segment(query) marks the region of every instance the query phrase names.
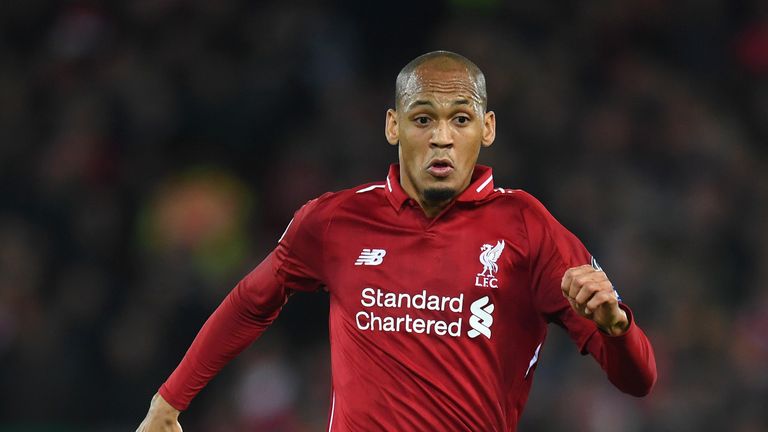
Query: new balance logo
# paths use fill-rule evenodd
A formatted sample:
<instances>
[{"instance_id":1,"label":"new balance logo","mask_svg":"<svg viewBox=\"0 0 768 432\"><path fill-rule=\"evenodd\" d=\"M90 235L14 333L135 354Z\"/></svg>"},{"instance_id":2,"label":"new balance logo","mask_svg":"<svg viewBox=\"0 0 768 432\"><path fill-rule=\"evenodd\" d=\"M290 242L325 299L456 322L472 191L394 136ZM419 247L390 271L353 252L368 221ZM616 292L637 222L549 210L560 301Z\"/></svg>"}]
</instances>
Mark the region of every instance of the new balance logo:
<instances>
[{"instance_id":1,"label":"new balance logo","mask_svg":"<svg viewBox=\"0 0 768 432\"><path fill-rule=\"evenodd\" d=\"M386 254L386 250L382 249L372 249L364 248L355 263L356 266L363 265L376 266L380 265L383 261L383 259Z\"/></svg>"},{"instance_id":2,"label":"new balance logo","mask_svg":"<svg viewBox=\"0 0 768 432\"><path fill-rule=\"evenodd\" d=\"M491 330L490 328L493 323L493 318L492 314L494 310L494 306L487 295L471 303L470 310L472 315L469 319L469 324L472 329L467 333L470 338L475 338L482 334L489 339L491 338Z\"/></svg>"}]
</instances>

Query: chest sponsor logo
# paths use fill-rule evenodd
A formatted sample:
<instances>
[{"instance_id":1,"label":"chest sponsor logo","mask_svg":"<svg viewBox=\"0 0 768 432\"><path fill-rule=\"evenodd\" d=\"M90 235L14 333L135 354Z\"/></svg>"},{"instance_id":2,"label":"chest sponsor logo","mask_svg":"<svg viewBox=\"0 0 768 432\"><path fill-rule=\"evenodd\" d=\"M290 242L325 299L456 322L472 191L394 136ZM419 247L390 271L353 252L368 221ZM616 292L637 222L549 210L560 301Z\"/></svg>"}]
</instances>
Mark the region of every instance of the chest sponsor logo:
<instances>
[{"instance_id":1,"label":"chest sponsor logo","mask_svg":"<svg viewBox=\"0 0 768 432\"><path fill-rule=\"evenodd\" d=\"M413 294L388 292L379 288L366 287L362 290L360 303L363 308L354 315L356 327L361 331L403 333L412 333L452 337L457 338L465 334L472 339L482 335L490 340L494 308L489 296L484 296L470 304L469 330L463 329L466 324L462 317L465 312L465 298L463 292L457 296L447 296L431 294L426 290ZM427 319L423 315L426 311L440 312L437 316L432 312Z\"/></svg>"},{"instance_id":2,"label":"chest sponsor logo","mask_svg":"<svg viewBox=\"0 0 768 432\"><path fill-rule=\"evenodd\" d=\"M483 267L482 271L475 276L475 286L480 287L498 288L498 280L495 275L498 271L498 266L497 261L500 257L505 247L505 244L504 240L498 240L495 246L490 244L483 244L481 247L481 252L479 256L479 260Z\"/></svg>"},{"instance_id":3,"label":"chest sponsor logo","mask_svg":"<svg viewBox=\"0 0 768 432\"><path fill-rule=\"evenodd\" d=\"M355 262L355 266L365 265L370 266L377 266L381 264L386 254L386 250L382 249L372 249L364 248L359 256Z\"/></svg>"},{"instance_id":4,"label":"chest sponsor logo","mask_svg":"<svg viewBox=\"0 0 768 432\"><path fill-rule=\"evenodd\" d=\"M482 335L489 339L491 338L491 326L493 323L493 318L492 314L494 310L494 306L487 295L473 302L470 306L470 310L472 314L468 321L471 328L467 333L470 338L475 338Z\"/></svg>"}]
</instances>

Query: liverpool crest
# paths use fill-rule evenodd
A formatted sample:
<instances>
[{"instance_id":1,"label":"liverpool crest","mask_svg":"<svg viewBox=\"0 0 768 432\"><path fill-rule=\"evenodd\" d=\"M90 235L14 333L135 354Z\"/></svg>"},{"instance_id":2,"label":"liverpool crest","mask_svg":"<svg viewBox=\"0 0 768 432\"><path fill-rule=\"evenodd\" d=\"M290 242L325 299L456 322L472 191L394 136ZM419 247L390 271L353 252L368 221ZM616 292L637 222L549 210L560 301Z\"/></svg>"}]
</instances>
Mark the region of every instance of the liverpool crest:
<instances>
[{"instance_id":1,"label":"liverpool crest","mask_svg":"<svg viewBox=\"0 0 768 432\"><path fill-rule=\"evenodd\" d=\"M504 240L498 240L495 246L488 244L483 244L481 247L481 252L479 256L479 261L483 266L483 270L475 276L475 286L480 287L498 288L498 281L495 275L498 271L497 261L504 249L505 245Z\"/></svg>"}]
</instances>

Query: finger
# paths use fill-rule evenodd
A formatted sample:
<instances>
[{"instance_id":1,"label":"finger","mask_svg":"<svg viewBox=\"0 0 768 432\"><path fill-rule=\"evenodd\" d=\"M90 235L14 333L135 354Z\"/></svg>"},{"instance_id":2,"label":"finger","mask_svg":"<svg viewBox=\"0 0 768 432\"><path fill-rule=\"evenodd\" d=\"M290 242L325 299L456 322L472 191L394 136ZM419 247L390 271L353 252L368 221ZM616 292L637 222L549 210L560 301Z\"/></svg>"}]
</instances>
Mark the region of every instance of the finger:
<instances>
[{"instance_id":1,"label":"finger","mask_svg":"<svg viewBox=\"0 0 768 432\"><path fill-rule=\"evenodd\" d=\"M583 265L581 266L575 267L568 269L564 274L561 283L561 288L564 294L568 295L569 291L574 279L582 275L590 272L594 272L594 269L589 265Z\"/></svg>"},{"instance_id":2,"label":"finger","mask_svg":"<svg viewBox=\"0 0 768 432\"><path fill-rule=\"evenodd\" d=\"M595 270L590 268L589 272L585 272L574 277L571 284L568 288L567 296L575 299L583 287L586 283L601 282L608 279L603 272L599 272Z\"/></svg>"},{"instance_id":3,"label":"finger","mask_svg":"<svg viewBox=\"0 0 768 432\"><path fill-rule=\"evenodd\" d=\"M573 299L567 298L567 300L570 304L571 308L578 314L589 319L592 319L592 314L594 312L588 309L583 305L576 303Z\"/></svg>"},{"instance_id":4,"label":"finger","mask_svg":"<svg viewBox=\"0 0 768 432\"><path fill-rule=\"evenodd\" d=\"M569 268L568 268L564 274L564 279L569 276L574 276L587 272L591 270L595 270L589 265L579 265L581 266L577 266Z\"/></svg>"},{"instance_id":5,"label":"finger","mask_svg":"<svg viewBox=\"0 0 768 432\"><path fill-rule=\"evenodd\" d=\"M577 304L573 299L569 298L567 298L567 300L570 304L573 310L577 312L579 315L583 314L583 312L584 308L580 305Z\"/></svg>"},{"instance_id":6,"label":"finger","mask_svg":"<svg viewBox=\"0 0 768 432\"><path fill-rule=\"evenodd\" d=\"M602 291L597 293L587 302L585 306L590 310L594 311L601 307L607 306L612 307L618 303L615 297L612 292L606 291Z\"/></svg>"},{"instance_id":7,"label":"finger","mask_svg":"<svg viewBox=\"0 0 768 432\"><path fill-rule=\"evenodd\" d=\"M583 267L574 267L566 272L560 287L564 296L574 298L584 282L588 280L590 276L595 270L591 268Z\"/></svg>"},{"instance_id":8,"label":"finger","mask_svg":"<svg viewBox=\"0 0 768 432\"><path fill-rule=\"evenodd\" d=\"M606 280L600 280L596 281L592 281L586 282L573 299L579 304L582 305L586 305L595 294L603 291L611 289L610 283Z\"/></svg>"},{"instance_id":9,"label":"finger","mask_svg":"<svg viewBox=\"0 0 768 432\"><path fill-rule=\"evenodd\" d=\"M574 310L578 310L579 306L574 300L568 297L566 297L566 299L574 309Z\"/></svg>"}]
</instances>

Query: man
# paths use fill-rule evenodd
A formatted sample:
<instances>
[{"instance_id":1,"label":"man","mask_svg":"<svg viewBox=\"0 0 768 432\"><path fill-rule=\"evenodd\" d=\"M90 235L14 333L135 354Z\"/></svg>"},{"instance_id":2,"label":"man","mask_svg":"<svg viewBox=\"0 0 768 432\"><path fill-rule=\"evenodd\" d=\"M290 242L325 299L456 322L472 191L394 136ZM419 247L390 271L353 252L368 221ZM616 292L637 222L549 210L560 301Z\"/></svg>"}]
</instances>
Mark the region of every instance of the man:
<instances>
[{"instance_id":1,"label":"man","mask_svg":"<svg viewBox=\"0 0 768 432\"><path fill-rule=\"evenodd\" d=\"M495 114L487 109L485 78L475 64L456 53L438 51L419 56L403 68L396 80L396 108L387 111L385 133L389 143L399 148L399 164L391 166L386 181L324 195L300 208L273 252L235 287L203 327L179 366L155 395L140 431L181 431L177 418L201 388L226 364L270 325L292 292L325 289L330 295L330 334L332 369L332 397L327 431L514 431L524 407L549 321L563 326L582 352L592 354L620 390L639 397L648 394L657 379L652 347L606 276L578 239L560 225L537 200L521 190L494 188L491 168L475 165L481 148L491 146L495 137Z\"/></svg>"}]
</instances>

